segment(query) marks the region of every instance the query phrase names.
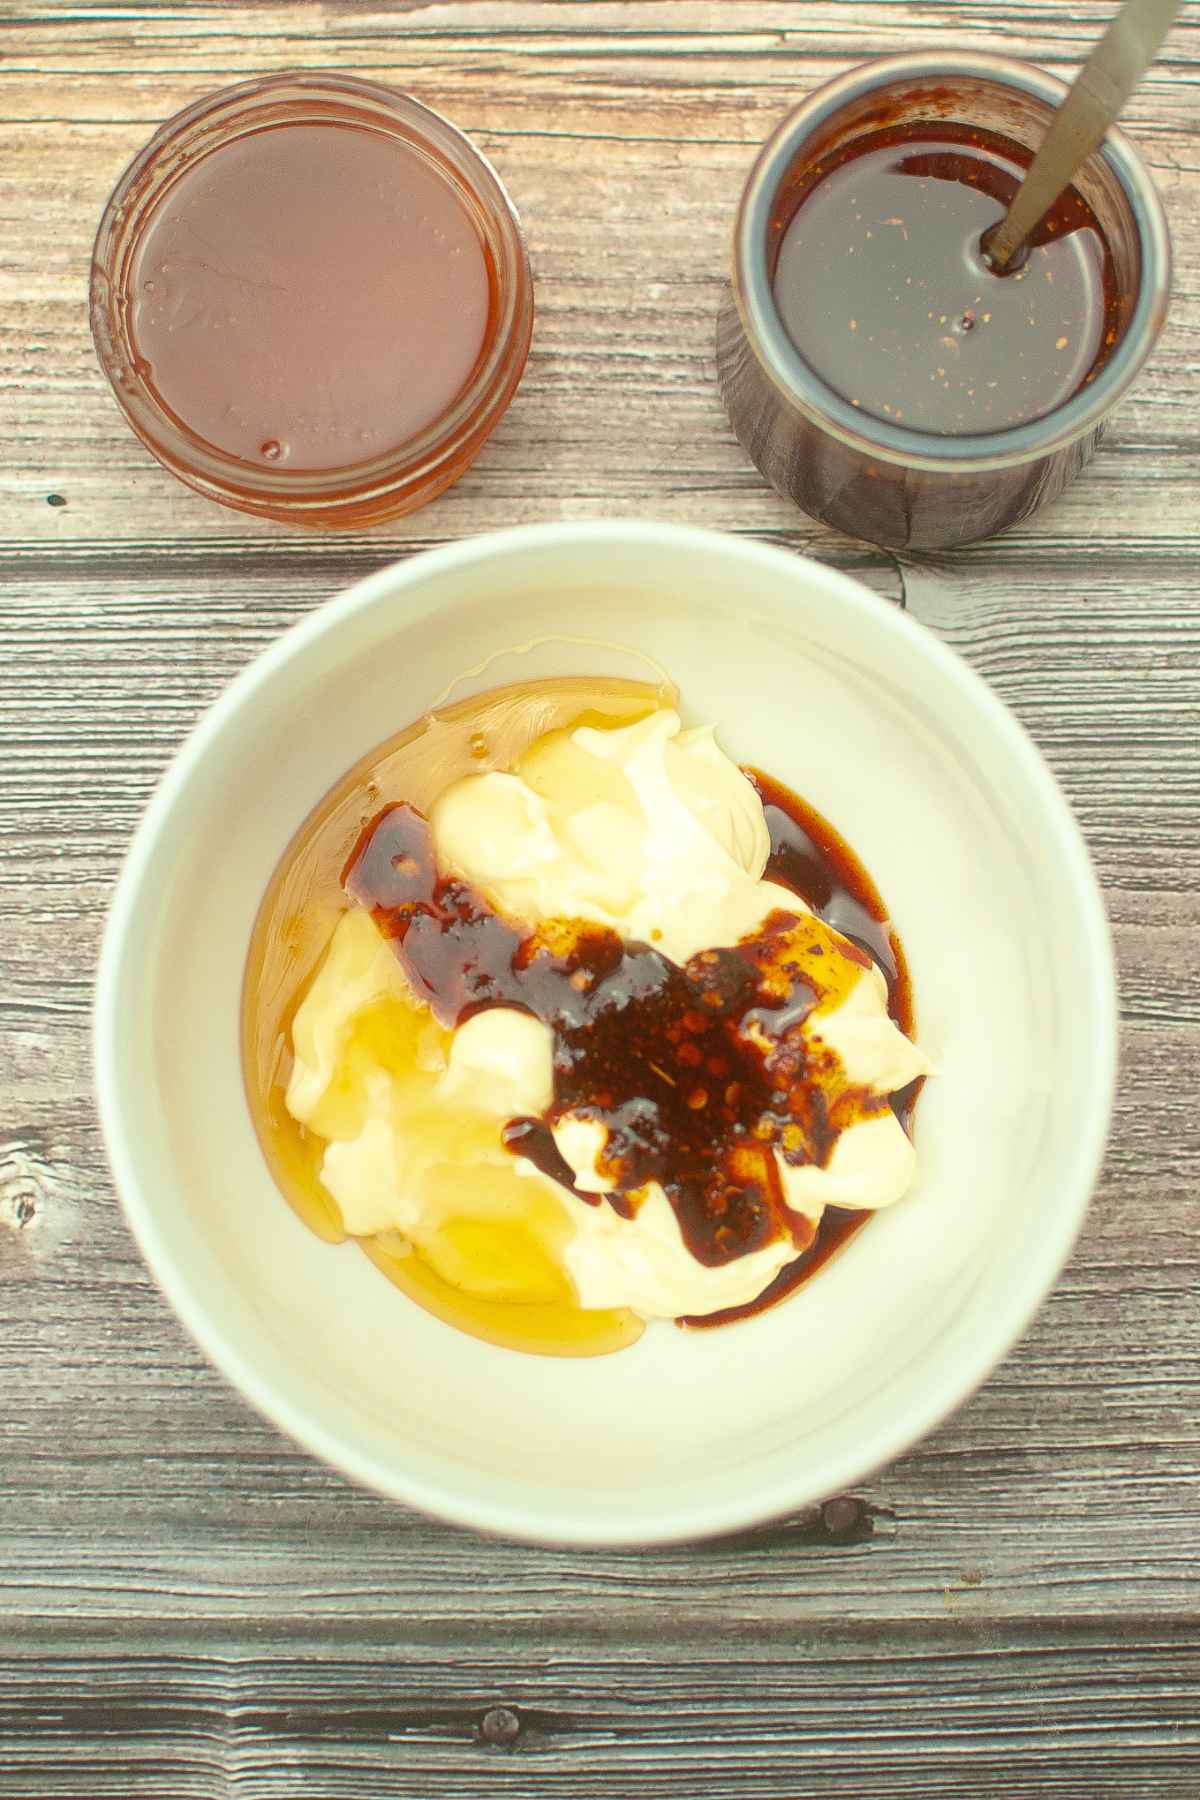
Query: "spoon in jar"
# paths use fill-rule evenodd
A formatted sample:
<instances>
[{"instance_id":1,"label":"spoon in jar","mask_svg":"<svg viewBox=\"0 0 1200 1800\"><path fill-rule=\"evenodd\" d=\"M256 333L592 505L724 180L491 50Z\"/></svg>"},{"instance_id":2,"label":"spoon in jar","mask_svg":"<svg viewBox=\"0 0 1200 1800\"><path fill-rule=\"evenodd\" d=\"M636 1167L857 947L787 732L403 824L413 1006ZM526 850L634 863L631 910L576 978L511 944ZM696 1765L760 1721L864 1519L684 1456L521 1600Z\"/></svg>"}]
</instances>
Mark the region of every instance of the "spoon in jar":
<instances>
[{"instance_id":1,"label":"spoon in jar","mask_svg":"<svg viewBox=\"0 0 1200 1800\"><path fill-rule=\"evenodd\" d=\"M990 267L999 275L1019 267L1023 261L1026 240L1118 118L1136 85L1158 52L1183 0L1125 0L1069 91L1003 219L984 234L981 248Z\"/></svg>"}]
</instances>

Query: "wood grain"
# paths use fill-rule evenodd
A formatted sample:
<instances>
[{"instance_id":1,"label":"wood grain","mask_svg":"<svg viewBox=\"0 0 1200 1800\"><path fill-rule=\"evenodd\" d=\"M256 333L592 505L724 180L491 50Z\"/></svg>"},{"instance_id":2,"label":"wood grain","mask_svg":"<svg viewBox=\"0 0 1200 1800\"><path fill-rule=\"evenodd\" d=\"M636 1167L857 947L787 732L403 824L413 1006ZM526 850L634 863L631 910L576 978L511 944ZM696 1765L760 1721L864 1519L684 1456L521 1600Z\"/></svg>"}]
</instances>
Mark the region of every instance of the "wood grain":
<instances>
[{"instance_id":1,"label":"wood grain","mask_svg":"<svg viewBox=\"0 0 1200 1800\"><path fill-rule=\"evenodd\" d=\"M675 1657L643 1644L580 1647L549 1633L533 1642L516 1637L496 1653L460 1653L420 1640L405 1643L402 1672L385 1656L330 1655L330 1646L296 1643L246 1657L215 1645L203 1661L155 1642L134 1662L83 1652L48 1670L37 1649L20 1663L27 1705L37 1707L58 1760L18 1758L12 1773L37 1781L39 1797L169 1792L175 1800L207 1800L216 1792L267 1800L284 1793L353 1800L363 1792L413 1800L462 1800L463 1796L712 1796L714 1800L778 1800L778 1796L1010 1794L1085 1800L1182 1793L1198 1737L1174 1677L1181 1644L1170 1632L1132 1643L1099 1631L1071 1641L1070 1652L1088 1655L1087 1672L1066 1673L1065 1641L941 1628L881 1648L872 1637L808 1634L785 1649L738 1644L736 1662L703 1644L680 1643ZM505 1746L487 1742L483 1720L498 1706L516 1716L517 1736ZM315 1697L304 1651L322 1655L323 1682ZM1172 1748L1155 1755L1154 1740L1167 1731ZM835 1722L853 1713L855 1731Z\"/></svg>"},{"instance_id":2,"label":"wood grain","mask_svg":"<svg viewBox=\"0 0 1200 1800\"><path fill-rule=\"evenodd\" d=\"M902 562L821 531L763 488L730 434L712 381L712 336L733 207L754 149L795 96L859 57L926 44L1000 48L1068 74L1113 8L1102 0L897 3L593 4L466 0L439 6L0 2L0 1065L0 1796L157 1800L473 1800L482 1795L798 1800L820 1795L1191 1800L1200 1789L1200 1318L1200 1122L1200 608L1195 579L1200 323L1199 39L1192 5L1130 111L1131 126L1157 173L1177 240L1175 308L1163 341L1094 467L1059 505L999 542L951 557ZM1024 1341L969 1406L842 1509L817 1509L731 1541L643 1554L547 1552L479 1540L353 1490L260 1422L200 1359L141 1266L108 1183L90 1098L88 1019L94 958L112 880L145 797L199 712L247 659L324 597L398 555L506 523L615 512L716 525L832 559L943 633L990 680L1033 732L1077 809L1105 888L1120 966L1124 1053L1114 1136L1093 1211L1064 1279ZM93 361L84 305L91 234L112 181L158 120L217 85L277 67L331 65L406 86L468 128L502 169L527 223L539 289L534 351L519 399L474 470L432 509L368 535L316 540L220 511L175 485L131 439ZM489 1742L481 1721L497 1705L517 1709L517 1736Z\"/></svg>"}]
</instances>

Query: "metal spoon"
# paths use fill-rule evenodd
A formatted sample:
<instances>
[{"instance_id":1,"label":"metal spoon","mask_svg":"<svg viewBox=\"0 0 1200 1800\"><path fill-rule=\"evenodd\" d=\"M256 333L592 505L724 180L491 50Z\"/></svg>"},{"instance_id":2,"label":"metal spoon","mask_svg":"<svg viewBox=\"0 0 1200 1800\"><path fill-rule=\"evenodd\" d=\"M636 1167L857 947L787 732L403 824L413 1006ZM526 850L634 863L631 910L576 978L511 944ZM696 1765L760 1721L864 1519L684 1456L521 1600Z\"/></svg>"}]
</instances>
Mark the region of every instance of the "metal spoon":
<instances>
[{"instance_id":1,"label":"metal spoon","mask_svg":"<svg viewBox=\"0 0 1200 1800\"><path fill-rule=\"evenodd\" d=\"M982 247L994 271L1003 273L1025 241L1117 119L1135 87L1158 52L1183 0L1126 0L1073 83L1002 222L985 233Z\"/></svg>"}]
</instances>

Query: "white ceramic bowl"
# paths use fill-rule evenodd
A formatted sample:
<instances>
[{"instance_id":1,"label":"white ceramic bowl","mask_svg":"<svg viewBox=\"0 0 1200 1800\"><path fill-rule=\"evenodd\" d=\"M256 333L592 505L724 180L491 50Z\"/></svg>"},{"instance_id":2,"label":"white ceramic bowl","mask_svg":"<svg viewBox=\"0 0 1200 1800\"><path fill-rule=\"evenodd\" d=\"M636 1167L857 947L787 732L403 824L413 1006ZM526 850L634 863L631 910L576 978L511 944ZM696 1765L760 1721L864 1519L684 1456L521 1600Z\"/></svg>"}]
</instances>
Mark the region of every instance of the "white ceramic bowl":
<instances>
[{"instance_id":1,"label":"white ceramic bowl","mask_svg":"<svg viewBox=\"0 0 1200 1800\"><path fill-rule=\"evenodd\" d=\"M100 964L96 1033L100 1112L117 1183L142 1252L187 1328L246 1398L301 1443L364 1484L450 1520L541 1542L596 1544L664 1542L739 1528L842 1490L912 1444L966 1397L1013 1344L1060 1272L1081 1223L1106 1139L1115 1069L1115 988L1106 920L1083 842L1054 781L1028 737L981 680L934 636L845 576L777 549L677 527L612 522L517 529L419 556L372 576L289 631L232 684L186 743L149 806L116 893ZM912 966L920 1040L941 1069L917 1107L918 1185L787 1303L742 1325L694 1335L656 1325L630 1350L594 1360L541 1359L487 1346L434 1320L396 1290L353 1248L318 1243L294 1217L267 1175L244 1100L238 1042L239 992L248 937L265 884L294 829L335 778L489 656L564 635L625 645L668 666L690 719L715 721L728 751L783 778L833 820L863 857L897 920ZM473 676L464 691L546 673L628 671L602 644L556 642Z\"/></svg>"}]
</instances>

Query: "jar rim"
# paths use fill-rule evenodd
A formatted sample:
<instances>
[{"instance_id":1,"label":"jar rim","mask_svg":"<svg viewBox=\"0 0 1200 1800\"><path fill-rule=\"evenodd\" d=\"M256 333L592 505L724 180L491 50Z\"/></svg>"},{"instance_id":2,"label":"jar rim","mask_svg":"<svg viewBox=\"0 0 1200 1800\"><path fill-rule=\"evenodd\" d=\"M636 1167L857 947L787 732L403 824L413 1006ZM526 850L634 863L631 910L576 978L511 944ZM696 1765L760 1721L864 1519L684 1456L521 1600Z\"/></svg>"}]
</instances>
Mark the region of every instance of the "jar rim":
<instances>
[{"instance_id":1,"label":"jar rim","mask_svg":"<svg viewBox=\"0 0 1200 1800\"><path fill-rule=\"evenodd\" d=\"M1154 345L1166 317L1171 273L1171 246L1165 215L1147 166L1127 135L1114 126L1088 161L1102 161L1116 181L1136 233L1141 269L1133 310L1120 341L1092 381L1043 417L996 431L952 436L886 422L855 408L817 372L790 338L774 300L767 259L768 230L778 190L818 131L858 102L925 81L952 81L957 77L1021 94L1054 108L1061 104L1069 89L1058 77L1015 59L975 52L935 51L882 57L857 66L819 88L783 119L759 152L742 193L733 239L733 289L743 331L763 370L787 403L855 450L904 467L945 474L984 473L1052 455L1098 427L1133 382Z\"/></svg>"},{"instance_id":2,"label":"jar rim","mask_svg":"<svg viewBox=\"0 0 1200 1800\"><path fill-rule=\"evenodd\" d=\"M334 72L295 70L252 79L207 94L167 119L121 173L101 216L93 249L89 304L96 354L132 430L165 467L200 493L241 510L296 518L342 511L359 515L409 510L442 491L480 448L507 408L523 372L533 331L533 281L524 233L516 207L491 163L459 128L411 95L373 81ZM319 470L262 469L211 443L171 410L143 374L128 327L127 277L143 234L163 195L183 171L220 146L272 126L341 121L404 140L431 160L468 210L494 272L495 310L484 346L467 382L447 408L415 435L369 459Z\"/></svg>"}]
</instances>

